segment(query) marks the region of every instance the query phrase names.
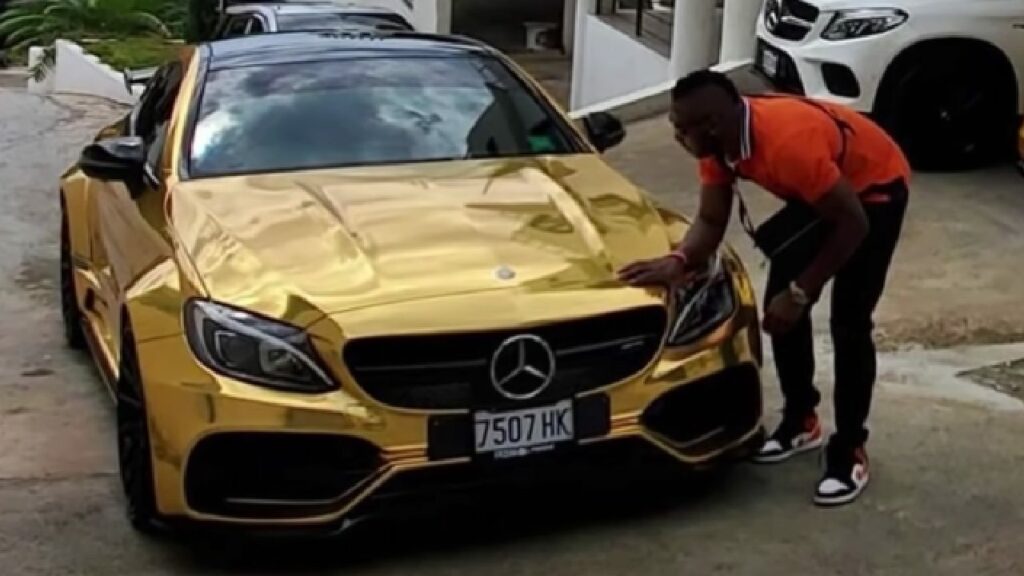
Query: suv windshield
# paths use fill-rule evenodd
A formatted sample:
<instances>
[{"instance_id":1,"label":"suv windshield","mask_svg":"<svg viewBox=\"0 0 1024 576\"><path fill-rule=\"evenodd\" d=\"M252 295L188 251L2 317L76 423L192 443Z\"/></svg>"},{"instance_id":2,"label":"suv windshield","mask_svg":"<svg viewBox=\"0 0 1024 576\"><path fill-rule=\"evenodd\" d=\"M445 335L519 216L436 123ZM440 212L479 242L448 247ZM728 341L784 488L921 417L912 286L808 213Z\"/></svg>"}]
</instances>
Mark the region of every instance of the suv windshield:
<instances>
[{"instance_id":1,"label":"suv windshield","mask_svg":"<svg viewBox=\"0 0 1024 576\"><path fill-rule=\"evenodd\" d=\"M353 26L365 26L375 28L386 28L406 30L412 30L411 26L400 16L385 14L368 14L345 12L330 13L326 12L318 12L314 13L302 13L278 14L276 19L279 32L324 30L349 28Z\"/></svg>"},{"instance_id":2,"label":"suv windshield","mask_svg":"<svg viewBox=\"0 0 1024 576\"><path fill-rule=\"evenodd\" d=\"M439 57L370 57L357 59L250 66L210 72L204 88L190 151L190 170L195 177L305 169L472 158L506 157L574 153L582 150L543 104L501 63L492 57L462 55Z\"/></svg>"}]
</instances>

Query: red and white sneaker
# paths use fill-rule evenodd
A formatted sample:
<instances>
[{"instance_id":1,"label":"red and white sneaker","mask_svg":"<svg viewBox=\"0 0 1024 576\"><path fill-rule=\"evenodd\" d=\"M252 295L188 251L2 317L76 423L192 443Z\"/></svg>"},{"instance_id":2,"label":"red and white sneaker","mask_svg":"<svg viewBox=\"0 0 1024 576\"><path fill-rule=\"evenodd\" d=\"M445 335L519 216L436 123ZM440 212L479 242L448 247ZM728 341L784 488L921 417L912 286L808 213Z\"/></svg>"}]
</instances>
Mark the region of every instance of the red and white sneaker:
<instances>
[{"instance_id":1,"label":"red and white sneaker","mask_svg":"<svg viewBox=\"0 0 1024 576\"><path fill-rule=\"evenodd\" d=\"M845 504L855 501L866 487L869 481L869 463L866 452L862 446L851 449L834 442L830 442L824 453L825 463L825 472L816 489L814 503L820 506L836 506Z\"/></svg>"},{"instance_id":2,"label":"red and white sneaker","mask_svg":"<svg viewBox=\"0 0 1024 576\"><path fill-rule=\"evenodd\" d=\"M784 418L776 430L765 442L753 458L753 462L765 464L778 463L786 460L795 455L813 450L819 447L823 444L824 437L820 421L815 412L802 419Z\"/></svg>"}]
</instances>

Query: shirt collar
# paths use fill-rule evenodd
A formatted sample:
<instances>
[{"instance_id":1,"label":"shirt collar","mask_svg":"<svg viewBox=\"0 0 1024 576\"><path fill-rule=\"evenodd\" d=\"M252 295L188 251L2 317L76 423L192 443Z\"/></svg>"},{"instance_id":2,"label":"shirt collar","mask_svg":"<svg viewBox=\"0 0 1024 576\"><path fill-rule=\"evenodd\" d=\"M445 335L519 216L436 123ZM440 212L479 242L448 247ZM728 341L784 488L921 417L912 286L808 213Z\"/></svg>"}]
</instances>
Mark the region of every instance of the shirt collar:
<instances>
[{"instance_id":1,"label":"shirt collar","mask_svg":"<svg viewBox=\"0 0 1024 576\"><path fill-rule=\"evenodd\" d=\"M751 110L749 102L746 98L742 98L743 116L740 134L740 155L738 159L730 159L730 163L734 165L741 161L749 159L752 155L751 120Z\"/></svg>"}]
</instances>

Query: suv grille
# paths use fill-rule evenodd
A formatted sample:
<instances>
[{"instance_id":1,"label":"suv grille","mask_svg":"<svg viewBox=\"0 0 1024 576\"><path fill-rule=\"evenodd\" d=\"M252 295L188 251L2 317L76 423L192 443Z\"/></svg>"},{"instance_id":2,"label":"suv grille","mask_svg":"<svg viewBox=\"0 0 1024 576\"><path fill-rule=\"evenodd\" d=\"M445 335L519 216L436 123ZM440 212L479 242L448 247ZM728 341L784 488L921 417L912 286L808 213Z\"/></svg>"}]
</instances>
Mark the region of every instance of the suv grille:
<instances>
[{"instance_id":1,"label":"suv grille","mask_svg":"<svg viewBox=\"0 0 1024 576\"><path fill-rule=\"evenodd\" d=\"M542 404L613 384L639 372L651 362L660 348L667 321L665 309L661 307L643 308L529 328L488 332L369 338L348 343L343 352L345 362L360 387L376 400L395 407L418 409L494 409ZM542 392L528 400L510 400L499 394L491 380L491 361L499 347L509 338L525 334L542 338L550 347L555 359L555 370L550 383Z\"/></svg>"},{"instance_id":2,"label":"suv grille","mask_svg":"<svg viewBox=\"0 0 1024 576\"><path fill-rule=\"evenodd\" d=\"M765 7L765 23L767 28L773 35L787 40L796 41L804 39L811 29L821 11L816 7L801 0L767 0Z\"/></svg>"}]
</instances>

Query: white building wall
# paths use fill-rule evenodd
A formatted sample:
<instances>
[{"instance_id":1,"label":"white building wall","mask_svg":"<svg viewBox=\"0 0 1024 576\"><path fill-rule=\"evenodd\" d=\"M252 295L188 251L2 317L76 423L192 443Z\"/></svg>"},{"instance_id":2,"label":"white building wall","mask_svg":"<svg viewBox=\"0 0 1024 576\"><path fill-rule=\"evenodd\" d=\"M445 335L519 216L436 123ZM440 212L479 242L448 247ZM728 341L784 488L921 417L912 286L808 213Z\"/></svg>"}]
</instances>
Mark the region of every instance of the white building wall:
<instances>
[{"instance_id":1,"label":"white building wall","mask_svg":"<svg viewBox=\"0 0 1024 576\"><path fill-rule=\"evenodd\" d=\"M645 46L641 41L606 24L596 14L596 0L578 0L573 59L573 79L570 97L570 109L574 115L584 114L590 111L622 106L651 97L668 90L677 78L699 68L710 67L725 73L743 67L752 62L754 46L754 27L762 0L726 0L724 13L713 0L675 0L671 58L666 58Z\"/></svg>"},{"instance_id":2,"label":"white building wall","mask_svg":"<svg viewBox=\"0 0 1024 576\"><path fill-rule=\"evenodd\" d=\"M571 109L579 109L665 83L668 76L669 59L615 29L590 12L583 9L582 1L576 18L578 22L573 55L573 83L571 95Z\"/></svg>"},{"instance_id":3,"label":"white building wall","mask_svg":"<svg viewBox=\"0 0 1024 576\"><path fill-rule=\"evenodd\" d=\"M124 84L123 75L103 63L94 55L87 53L80 45L64 40L57 40L55 64L41 84L30 80L28 90L38 93L65 93L97 96L128 104L135 102L138 93L129 93ZM42 48L35 47L30 52L36 62L42 55Z\"/></svg>"}]
</instances>

